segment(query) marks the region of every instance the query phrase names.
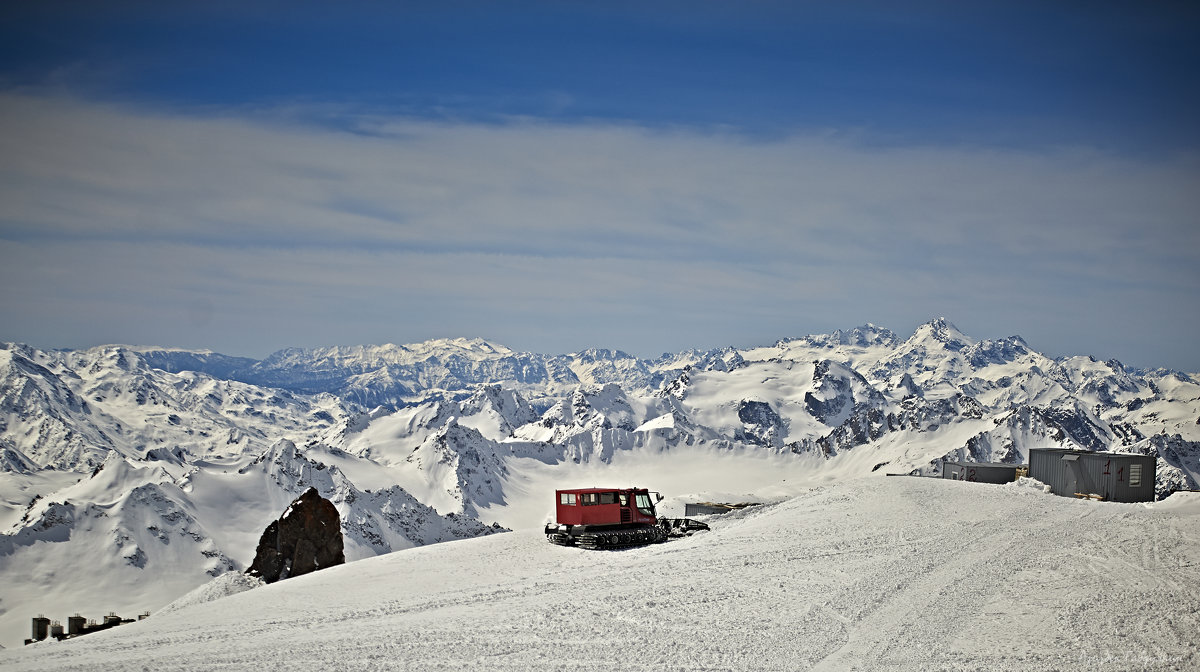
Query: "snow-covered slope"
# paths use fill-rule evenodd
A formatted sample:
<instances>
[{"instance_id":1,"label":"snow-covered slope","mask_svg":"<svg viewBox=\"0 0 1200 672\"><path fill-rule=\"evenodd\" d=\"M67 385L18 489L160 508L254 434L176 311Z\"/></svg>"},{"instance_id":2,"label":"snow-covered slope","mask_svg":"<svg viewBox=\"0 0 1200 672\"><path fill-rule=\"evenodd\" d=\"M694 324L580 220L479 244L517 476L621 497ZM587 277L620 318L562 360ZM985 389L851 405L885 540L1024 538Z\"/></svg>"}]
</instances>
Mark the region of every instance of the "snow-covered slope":
<instances>
[{"instance_id":1,"label":"snow-covered slope","mask_svg":"<svg viewBox=\"0 0 1200 672\"><path fill-rule=\"evenodd\" d=\"M0 665L9 670L409 669L874 670L1182 670L1200 667L1194 634L1200 630L1200 496L1183 493L1153 505L1100 503L1059 498L1027 485L990 486L938 480L874 477L800 490L795 497L710 520L712 531L666 544L615 552L592 552L550 545L534 530L403 551L353 563L210 601L201 600L101 634L0 651Z\"/></svg>"},{"instance_id":2,"label":"snow-covered slope","mask_svg":"<svg viewBox=\"0 0 1200 672\"><path fill-rule=\"evenodd\" d=\"M96 618L115 610L129 617L150 609L166 595L182 593L236 566L214 541L206 524L196 517L198 513L167 471L158 466L138 466L112 451L94 473L48 497L31 502L18 522L0 538L0 573L4 580L2 631L9 643L19 643L18 633L28 636L29 611L52 608L62 611L60 621L79 610Z\"/></svg>"},{"instance_id":3,"label":"snow-covered slope","mask_svg":"<svg viewBox=\"0 0 1200 672\"><path fill-rule=\"evenodd\" d=\"M873 325L741 349L690 350L647 360L600 347L564 355L521 353L481 339L440 339L418 344L283 350L262 361L174 349L108 346L79 351L44 351L18 344L0 344L0 582L32 586L0 595L0 644L17 641L37 611L73 612L86 606L71 587L82 555L98 553L93 585L137 580L140 588L127 593L140 610L161 606L198 586L215 568L247 565L262 528L305 488L315 485L340 508L350 559L496 531L495 524L520 530L541 526L553 487L603 485L612 475L669 493L744 493L769 481L829 482L874 473L939 473L941 458L1021 463L1032 447L1056 446L1156 454L1158 495L1196 487L1200 478L1200 376L1163 370L1130 370L1114 360L1045 357L1018 336L976 340L941 317L921 326L907 339ZM165 545L180 569L169 581L158 578ZM189 541L166 545L154 530L186 529ZM96 478L112 480L101 493Z\"/></svg>"},{"instance_id":4,"label":"snow-covered slope","mask_svg":"<svg viewBox=\"0 0 1200 672\"><path fill-rule=\"evenodd\" d=\"M443 516L396 485L372 491L359 489L338 468L315 459L328 453L316 449L312 458L284 438L245 465L129 459L114 451L90 474L45 496L37 495L0 538L0 573L6 587L0 600L0 635L12 644L27 635L31 613L88 613L95 617L114 611L126 616L155 609L222 573L243 570L250 564L259 536L270 521L278 517L292 500L311 485L334 502L341 518L347 560L354 560L421 545L503 531L466 516Z\"/></svg>"}]
</instances>

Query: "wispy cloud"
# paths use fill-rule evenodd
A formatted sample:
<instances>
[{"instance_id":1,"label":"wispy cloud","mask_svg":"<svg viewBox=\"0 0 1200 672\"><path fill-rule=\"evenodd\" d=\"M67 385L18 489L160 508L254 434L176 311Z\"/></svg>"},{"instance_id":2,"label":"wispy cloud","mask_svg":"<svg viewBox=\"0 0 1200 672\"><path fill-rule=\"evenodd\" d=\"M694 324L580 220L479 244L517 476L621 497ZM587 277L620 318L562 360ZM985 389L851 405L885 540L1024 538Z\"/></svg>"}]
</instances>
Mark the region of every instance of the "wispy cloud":
<instances>
[{"instance_id":1,"label":"wispy cloud","mask_svg":"<svg viewBox=\"0 0 1200 672\"><path fill-rule=\"evenodd\" d=\"M181 115L52 98L0 95L0 240L5 321L0 337L64 347L115 340L199 346L256 354L287 345L414 340L439 335L484 335L523 349L562 351L598 344L651 353L684 347L756 342L872 320L902 330L941 313L982 337L1021 332L1046 350L1123 356L1142 363L1200 367L1200 362L1169 338L1156 338L1126 324L1155 324L1155 331L1196 333L1200 276L1197 266L1200 164L1195 157L1128 158L1077 147L1011 151L959 146L876 146L851 139L802 135L766 140L715 129L656 129L606 123L549 124L525 119L493 125L376 118L344 123L343 130L288 121L289 115Z\"/></svg>"}]
</instances>

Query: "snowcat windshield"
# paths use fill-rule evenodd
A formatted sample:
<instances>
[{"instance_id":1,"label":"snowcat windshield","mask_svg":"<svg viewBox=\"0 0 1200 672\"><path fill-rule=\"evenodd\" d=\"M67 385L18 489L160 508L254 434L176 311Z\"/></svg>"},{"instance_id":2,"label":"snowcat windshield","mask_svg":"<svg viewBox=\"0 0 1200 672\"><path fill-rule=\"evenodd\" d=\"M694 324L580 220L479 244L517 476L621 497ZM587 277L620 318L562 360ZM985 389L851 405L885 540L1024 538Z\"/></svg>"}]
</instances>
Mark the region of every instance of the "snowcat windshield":
<instances>
[{"instance_id":1,"label":"snowcat windshield","mask_svg":"<svg viewBox=\"0 0 1200 672\"><path fill-rule=\"evenodd\" d=\"M655 514L654 509L648 494L639 493L635 495L635 504L641 514L648 516L654 516Z\"/></svg>"}]
</instances>

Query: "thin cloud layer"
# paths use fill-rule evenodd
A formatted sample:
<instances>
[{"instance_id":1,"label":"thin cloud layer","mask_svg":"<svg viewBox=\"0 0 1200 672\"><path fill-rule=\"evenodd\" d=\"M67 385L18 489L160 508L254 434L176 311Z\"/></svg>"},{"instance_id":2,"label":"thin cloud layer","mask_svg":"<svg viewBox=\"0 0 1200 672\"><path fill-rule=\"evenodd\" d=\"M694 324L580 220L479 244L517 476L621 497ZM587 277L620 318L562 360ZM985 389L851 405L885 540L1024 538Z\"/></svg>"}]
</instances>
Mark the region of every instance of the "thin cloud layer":
<instances>
[{"instance_id":1,"label":"thin cloud layer","mask_svg":"<svg viewBox=\"0 0 1200 672\"><path fill-rule=\"evenodd\" d=\"M599 344L649 355L682 348L754 343L873 321L903 331L930 317L945 314L974 336L995 337L1017 332L1048 353L1116 356L1136 364L1200 369L1200 360L1176 335L1197 332L1200 278L1193 252L1200 248L1196 157L1128 158L1075 147L1041 151L949 146L877 146L863 140L802 135L766 140L719 130L525 121L491 124L347 117L339 128L300 123L281 113L176 115L58 98L0 95L0 253L6 318L0 337L50 347L76 347L111 341L153 342L259 355L283 346L418 340L435 336L482 335L520 349L561 352Z\"/></svg>"}]
</instances>

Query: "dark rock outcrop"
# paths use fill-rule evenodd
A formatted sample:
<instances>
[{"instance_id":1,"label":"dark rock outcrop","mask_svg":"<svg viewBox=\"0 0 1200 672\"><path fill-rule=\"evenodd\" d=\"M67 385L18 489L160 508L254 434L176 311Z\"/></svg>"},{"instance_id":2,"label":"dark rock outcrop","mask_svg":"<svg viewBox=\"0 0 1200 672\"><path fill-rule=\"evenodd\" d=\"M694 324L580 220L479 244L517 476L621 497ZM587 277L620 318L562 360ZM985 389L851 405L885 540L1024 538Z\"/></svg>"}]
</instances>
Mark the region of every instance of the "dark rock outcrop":
<instances>
[{"instance_id":1,"label":"dark rock outcrop","mask_svg":"<svg viewBox=\"0 0 1200 672\"><path fill-rule=\"evenodd\" d=\"M321 497L316 488L310 488L293 502L279 519L270 523L261 537L256 550L256 556L247 574L258 577L269 583L344 563L345 559L339 513L332 502Z\"/></svg>"},{"instance_id":2,"label":"dark rock outcrop","mask_svg":"<svg viewBox=\"0 0 1200 672\"><path fill-rule=\"evenodd\" d=\"M765 446L780 447L787 432L787 422L765 401L741 400L738 407L738 416L743 424L743 428L735 432L735 439Z\"/></svg>"}]
</instances>

